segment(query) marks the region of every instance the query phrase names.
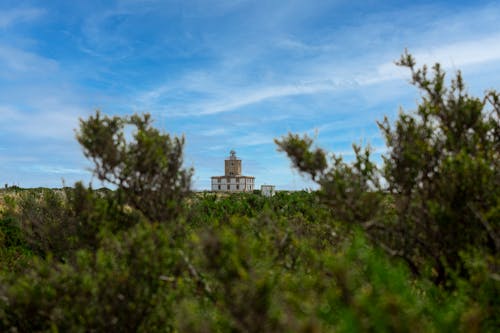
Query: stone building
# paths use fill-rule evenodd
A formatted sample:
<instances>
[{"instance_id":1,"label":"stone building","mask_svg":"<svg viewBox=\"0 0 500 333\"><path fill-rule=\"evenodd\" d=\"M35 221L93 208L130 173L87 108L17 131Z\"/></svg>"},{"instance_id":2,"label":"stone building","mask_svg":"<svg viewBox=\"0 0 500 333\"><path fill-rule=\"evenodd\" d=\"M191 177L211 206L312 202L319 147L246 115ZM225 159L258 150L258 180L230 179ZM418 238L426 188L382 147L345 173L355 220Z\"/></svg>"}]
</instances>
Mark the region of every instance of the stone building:
<instances>
[{"instance_id":1,"label":"stone building","mask_svg":"<svg viewBox=\"0 0 500 333\"><path fill-rule=\"evenodd\" d=\"M270 197L275 195L275 186L273 185L261 185L261 193L263 196Z\"/></svg>"},{"instance_id":2,"label":"stone building","mask_svg":"<svg viewBox=\"0 0 500 333\"><path fill-rule=\"evenodd\" d=\"M219 192L248 192L254 190L255 182L255 178L251 176L246 176L242 175L242 161L238 159L234 150L231 149L229 159L225 160L225 176L215 176L211 177L211 190Z\"/></svg>"}]
</instances>

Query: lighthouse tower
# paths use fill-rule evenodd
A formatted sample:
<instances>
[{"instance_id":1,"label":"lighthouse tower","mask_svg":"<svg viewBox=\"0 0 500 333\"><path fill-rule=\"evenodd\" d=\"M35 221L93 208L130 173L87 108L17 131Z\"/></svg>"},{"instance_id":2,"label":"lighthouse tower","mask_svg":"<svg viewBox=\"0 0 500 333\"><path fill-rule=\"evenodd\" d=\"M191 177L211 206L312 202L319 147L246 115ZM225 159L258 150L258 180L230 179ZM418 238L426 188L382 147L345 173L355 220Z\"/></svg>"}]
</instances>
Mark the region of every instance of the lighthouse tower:
<instances>
[{"instance_id":1,"label":"lighthouse tower","mask_svg":"<svg viewBox=\"0 0 500 333\"><path fill-rule=\"evenodd\" d=\"M254 182L255 178L251 176L246 176L242 175L242 160L238 159L234 150L231 150L230 153L229 158L225 160L225 172L224 176L215 176L211 177L211 185L212 191L221 192L246 192L253 191L254 187Z\"/></svg>"}]
</instances>

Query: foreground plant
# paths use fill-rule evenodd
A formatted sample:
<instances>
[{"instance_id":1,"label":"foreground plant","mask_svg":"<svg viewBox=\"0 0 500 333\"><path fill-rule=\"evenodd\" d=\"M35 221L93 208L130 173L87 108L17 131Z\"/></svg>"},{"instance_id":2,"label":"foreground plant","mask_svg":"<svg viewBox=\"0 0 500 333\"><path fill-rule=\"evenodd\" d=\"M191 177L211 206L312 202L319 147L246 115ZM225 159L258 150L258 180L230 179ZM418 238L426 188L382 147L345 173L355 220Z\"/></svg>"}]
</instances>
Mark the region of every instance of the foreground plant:
<instances>
[{"instance_id":1,"label":"foreground plant","mask_svg":"<svg viewBox=\"0 0 500 333\"><path fill-rule=\"evenodd\" d=\"M80 129L76 136L84 151L85 156L93 161L95 166L94 173L100 180L116 186L123 195L127 204L139 210L147 217L153 221L163 221L175 218L181 212L179 202L189 193L192 173L192 169L183 169L183 154L184 138L172 137L168 134L164 134L152 126L152 121L150 115L134 115L130 117L114 117L102 116L98 110L95 115L80 121ZM128 129L132 134L132 140L127 141Z\"/></svg>"},{"instance_id":2,"label":"foreground plant","mask_svg":"<svg viewBox=\"0 0 500 333\"><path fill-rule=\"evenodd\" d=\"M416 274L424 274L429 264L436 284L447 283L452 275L467 275L461 252L473 249L481 251L486 255L498 256L500 244L500 97L496 91L487 92L483 98L472 97L467 93L460 71L447 87L445 81L445 74L438 63L433 68L433 74L429 76L427 67L416 68L414 58L405 52L398 64L410 70L413 84L422 91L422 99L416 111L411 113L400 112L399 117L393 125L387 118L378 123L390 152L384 156L384 167L380 170L370 159L370 150L354 146L355 162L348 164L334 154L330 167L326 162L326 154L321 148L313 148L313 141L306 136L302 137L292 134L276 141L280 150L287 153L297 169L310 175L320 185L324 199L333 208L335 216L339 220L362 226L375 241L389 253L404 259ZM385 179L386 186L380 186L380 179Z\"/></svg>"}]
</instances>

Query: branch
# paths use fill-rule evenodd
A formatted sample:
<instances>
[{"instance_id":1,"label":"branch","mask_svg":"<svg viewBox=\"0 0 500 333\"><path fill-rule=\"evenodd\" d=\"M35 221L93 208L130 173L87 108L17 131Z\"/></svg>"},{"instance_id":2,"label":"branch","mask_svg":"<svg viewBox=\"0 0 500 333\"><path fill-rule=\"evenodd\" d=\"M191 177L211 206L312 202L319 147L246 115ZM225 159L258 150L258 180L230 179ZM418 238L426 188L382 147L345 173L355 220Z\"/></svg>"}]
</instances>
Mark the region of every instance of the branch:
<instances>
[{"instance_id":1,"label":"branch","mask_svg":"<svg viewBox=\"0 0 500 333\"><path fill-rule=\"evenodd\" d=\"M490 238L493 242L495 246L495 250L497 254L498 253L500 249L500 240L497 236L496 238L495 232L486 219L484 219L478 211L469 203L467 206L478 220L480 221L487 233Z\"/></svg>"},{"instance_id":2,"label":"branch","mask_svg":"<svg viewBox=\"0 0 500 333\"><path fill-rule=\"evenodd\" d=\"M178 251L188 268L188 270L191 276L197 283L203 287L203 290L205 294L211 301L215 303L217 301L216 300L210 287L206 282L201 276L196 269L192 264L187 256L180 248Z\"/></svg>"}]
</instances>

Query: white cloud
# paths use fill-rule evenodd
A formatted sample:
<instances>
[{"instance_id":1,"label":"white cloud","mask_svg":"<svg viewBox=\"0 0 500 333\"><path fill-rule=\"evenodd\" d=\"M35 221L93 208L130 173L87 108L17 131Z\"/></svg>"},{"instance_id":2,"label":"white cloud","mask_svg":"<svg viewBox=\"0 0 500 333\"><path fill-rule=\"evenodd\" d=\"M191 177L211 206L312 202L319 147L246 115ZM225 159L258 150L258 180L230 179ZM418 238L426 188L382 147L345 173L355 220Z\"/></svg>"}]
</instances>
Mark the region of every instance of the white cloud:
<instances>
[{"instance_id":1,"label":"white cloud","mask_svg":"<svg viewBox=\"0 0 500 333\"><path fill-rule=\"evenodd\" d=\"M332 89L330 86L321 84L322 85L298 86L273 86L261 88L251 91L245 91L241 92L235 96L230 96L229 98L216 101L198 108L202 110L193 112L189 112L182 114L187 116L192 115L211 115L230 111L249 105L258 103L273 98L289 96L315 93Z\"/></svg>"},{"instance_id":2,"label":"white cloud","mask_svg":"<svg viewBox=\"0 0 500 333\"><path fill-rule=\"evenodd\" d=\"M24 137L44 139L51 138L60 141L74 141L74 131L78 126L78 118L87 112L77 107L67 105L62 107L57 111L47 111L42 106L39 110L30 112L24 110L20 110L3 106L0 106L0 115L2 119L0 123L0 131L7 133L11 133Z\"/></svg>"},{"instance_id":3,"label":"white cloud","mask_svg":"<svg viewBox=\"0 0 500 333\"><path fill-rule=\"evenodd\" d=\"M2 164L14 163L19 164L28 163L32 164L32 163L37 161L38 159L32 156L21 156L10 154L11 155L6 155L2 154L1 156L0 154L0 162L2 162Z\"/></svg>"},{"instance_id":4,"label":"white cloud","mask_svg":"<svg viewBox=\"0 0 500 333\"><path fill-rule=\"evenodd\" d=\"M238 147L251 146L264 145L269 144L274 145L274 137L271 135L263 133L262 133L253 132L245 135L238 135L234 140L233 139L231 144Z\"/></svg>"},{"instance_id":5,"label":"white cloud","mask_svg":"<svg viewBox=\"0 0 500 333\"><path fill-rule=\"evenodd\" d=\"M465 68L466 66L473 65L495 61L500 61L500 34L494 34L471 40L463 41L435 47L431 47L425 50L420 49L414 50L409 50L417 61L417 65L422 64L426 64L430 66L438 62L446 69L454 69ZM358 79L361 84L371 84L380 83L384 81L390 80L407 78L408 74L407 70L396 66L393 62L386 62L377 67L376 74L372 76Z\"/></svg>"},{"instance_id":6,"label":"white cloud","mask_svg":"<svg viewBox=\"0 0 500 333\"><path fill-rule=\"evenodd\" d=\"M18 9L4 10L0 12L0 28L6 28L20 22L25 22L32 21L38 18L44 14L43 10L36 8L16 8Z\"/></svg>"},{"instance_id":7,"label":"white cloud","mask_svg":"<svg viewBox=\"0 0 500 333\"><path fill-rule=\"evenodd\" d=\"M212 145L207 148L208 151L225 151L227 149L227 145L225 144L221 145Z\"/></svg>"},{"instance_id":8,"label":"white cloud","mask_svg":"<svg viewBox=\"0 0 500 333\"><path fill-rule=\"evenodd\" d=\"M216 128L211 128L200 132L201 135L210 137L213 136L219 136L227 134L231 132L231 130L226 127L218 127Z\"/></svg>"},{"instance_id":9,"label":"white cloud","mask_svg":"<svg viewBox=\"0 0 500 333\"><path fill-rule=\"evenodd\" d=\"M494 34L471 40L454 43L427 50L418 50L414 53L418 63L432 64L436 62L440 62L444 66L448 68L457 67L455 68L481 63L500 60L500 34Z\"/></svg>"},{"instance_id":10,"label":"white cloud","mask_svg":"<svg viewBox=\"0 0 500 333\"><path fill-rule=\"evenodd\" d=\"M251 89L245 88L240 90L228 88L224 93L223 89L219 91L213 87L207 87L207 91L216 92L204 102L197 102L184 106L172 107L167 109L163 107L161 108L171 116L198 116L213 115L232 111L250 105L277 98L333 92L337 89L350 88L357 86L356 82L352 80L337 80L305 81L294 84L282 85L265 85ZM149 108L154 108L157 103L153 100L161 97L168 100L168 96L161 95L171 89L163 87L141 94L140 100L148 100ZM169 111L175 109L181 111Z\"/></svg>"},{"instance_id":11,"label":"white cloud","mask_svg":"<svg viewBox=\"0 0 500 333\"><path fill-rule=\"evenodd\" d=\"M33 75L34 74L40 74L54 71L58 69L58 65L56 61L42 57L36 54L12 47L4 45L0 45L0 67L4 73L0 75L0 76L5 76L5 72L9 72L17 74L21 73Z\"/></svg>"},{"instance_id":12,"label":"white cloud","mask_svg":"<svg viewBox=\"0 0 500 333\"><path fill-rule=\"evenodd\" d=\"M53 174L62 174L60 175L69 174L83 174L88 175L91 173L87 170L83 169L71 168L55 165L33 165L29 166L26 166L22 168L23 170L30 171Z\"/></svg>"},{"instance_id":13,"label":"white cloud","mask_svg":"<svg viewBox=\"0 0 500 333\"><path fill-rule=\"evenodd\" d=\"M241 78L235 79L245 71L244 67L233 69L234 75L222 64L220 69L203 72L197 71L189 73L177 80L142 93L137 99L137 103L159 110L171 116L196 116L213 115L232 111L273 99L296 96L320 94L369 85L381 85L388 81L409 79L409 75L406 69L396 66L394 62L396 58L392 52L394 58L389 62L383 62L387 57L380 54L379 61L373 58L365 63L355 63L360 59L355 59L350 62L332 62L331 57L314 57L304 61L290 73L280 73L283 84L276 84L275 80L262 80L260 84L249 87L242 84L230 85L234 81L239 82ZM452 42L444 45L435 43L426 48L409 49L419 63L432 64L439 61L446 69L453 69L500 60L500 34L484 34L473 39ZM319 53L327 53L333 47L329 44L310 46L296 40L286 40L285 46L309 50L317 49ZM184 92L189 95L190 92L203 95L203 98L185 101L177 106L173 101ZM175 104L167 106L171 102Z\"/></svg>"}]
</instances>

